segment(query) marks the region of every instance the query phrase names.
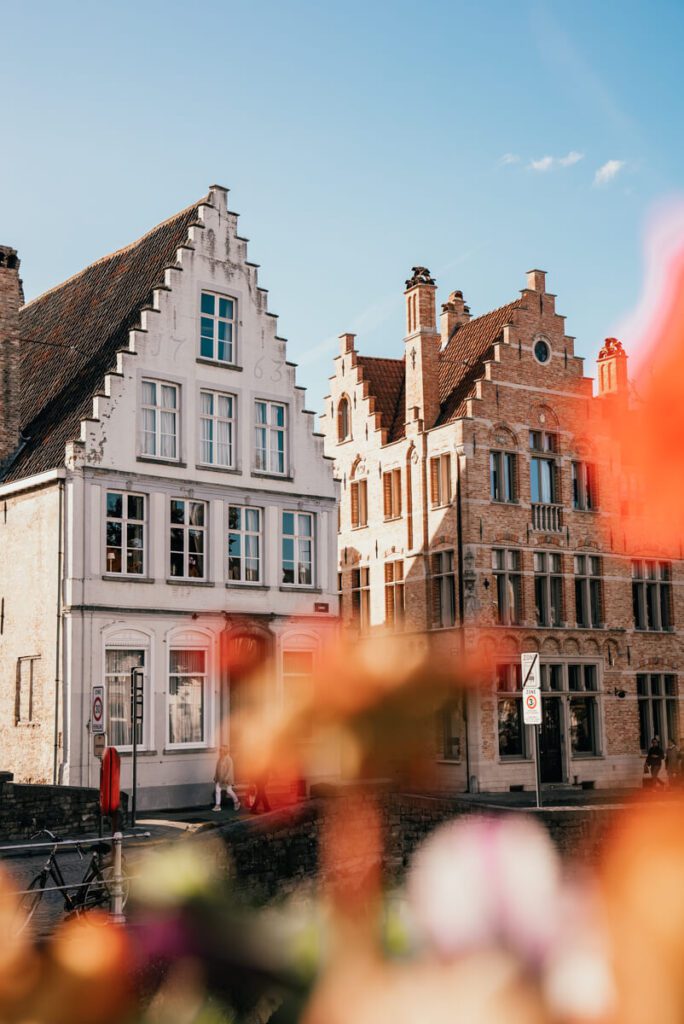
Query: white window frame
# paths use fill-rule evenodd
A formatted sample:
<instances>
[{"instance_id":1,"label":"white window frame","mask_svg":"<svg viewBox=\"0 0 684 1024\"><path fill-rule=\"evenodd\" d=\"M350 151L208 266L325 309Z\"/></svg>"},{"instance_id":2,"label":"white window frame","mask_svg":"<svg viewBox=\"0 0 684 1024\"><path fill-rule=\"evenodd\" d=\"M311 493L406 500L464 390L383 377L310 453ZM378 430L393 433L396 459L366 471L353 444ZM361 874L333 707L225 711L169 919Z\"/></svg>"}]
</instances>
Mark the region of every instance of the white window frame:
<instances>
[{"instance_id":1,"label":"white window frame","mask_svg":"<svg viewBox=\"0 0 684 1024\"><path fill-rule=\"evenodd\" d=\"M199 328L199 358L229 366L235 366L237 362L237 340L238 306L237 299L233 296L216 292L202 288L200 295ZM221 323L230 325L230 342L224 341L228 348L228 359L219 359L219 345L221 340L218 336L219 328ZM212 324L212 356L207 356L202 353L202 344L206 337L203 333L205 320L210 320ZM219 315L220 305L221 300L232 303L232 317L224 317ZM205 295L214 298L214 313L203 312L203 299Z\"/></svg>"},{"instance_id":2,"label":"white window frame","mask_svg":"<svg viewBox=\"0 0 684 1024\"><path fill-rule=\"evenodd\" d=\"M125 577L135 580L143 578L147 575L148 554L147 550L148 544L148 494L136 491L130 491L115 487L106 487L104 493L104 574L118 578ZM129 524L142 527L142 568L140 572L129 572L123 567L127 565L127 556L129 548L127 541L127 528ZM121 524L121 563L122 567L121 571L111 569L107 560L107 551L110 546L108 538L108 525L110 521ZM143 520L130 519L128 513L128 497L143 499ZM119 518L108 515L108 496L111 494L122 497L122 516Z\"/></svg>"},{"instance_id":3,"label":"white window frame","mask_svg":"<svg viewBox=\"0 0 684 1024\"><path fill-rule=\"evenodd\" d=\"M439 606L439 621L435 623L436 628L450 628L456 624L458 612L456 582L456 552L452 549L448 549L432 553L433 576L433 584L436 589L437 599ZM447 614L450 605L454 615Z\"/></svg>"},{"instance_id":4,"label":"white window frame","mask_svg":"<svg viewBox=\"0 0 684 1024\"><path fill-rule=\"evenodd\" d=\"M233 393L202 387L199 393L199 421L198 442L199 446L198 459L198 465L227 469L235 469L237 414L237 396ZM216 457L216 453L219 443L217 439L218 427L223 424L227 426L228 440L228 462L219 462ZM230 415L226 417L218 414L217 409L220 399L227 399L230 404ZM212 408L211 413L205 413L202 407L204 396L211 396ZM211 425L211 438L205 439L203 435L205 422ZM204 458L204 451L205 445L209 445L210 459Z\"/></svg>"},{"instance_id":5,"label":"white window frame","mask_svg":"<svg viewBox=\"0 0 684 1024\"><path fill-rule=\"evenodd\" d=\"M351 617L350 624L357 628L360 634L366 634L370 627L370 567L358 565L352 568L350 574L350 587ZM359 586L355 586L355 578Z\"/></svg>"},{"instance_id":6,"label":"white window frame","mask_svg":"<svg viewBox=\"0 0 684 1024\"><path fill-rule=\"evenodd\" d=\"M254 506L231 503L227 505L226 534L226 585L257 586L263 585L264 573L263 565L264 559L264 516L262 508ZM257 541L258 580L248 580L244 577L246 573L245 560L245 539L256 537ZM235 579L230 577L230 563L231 559L229 543L231 534L238 535L240 539L240 579ZM258 517L258 531L248 530L245 525L245 512L255 512ZM230 514L233 509L240 511L240 528L230 528Z\"/></svg>"},{"instance_id":7,"label":"white window frame","mask_svg":"<svg viewBox=\"0 0 684 1024\"><path fill-rule=\"evenodd\" d=\"M180 415L181 389L179 384L163 379L144 376L141 382L141 439L140 450L143 457L164 462L180 462ZM173 437L174 445L174 455L161 455L162 442L163 437ZM173 417L174 429L173 433L162 432L161 427L162 415L169 415ZM168 406L163 404L163 388L171 389L175 395L175 406ZM145 402L145 385L154 385L155 389L154 403ZM153 431L146 430L145 413L153 413L154 427ZM153 436L153 450L148 450L147 445L149 436Z\"/></svg>"},{"instance_id":8,"label":"white window frame","mask_svg":"<svg viewBox=\"0 0 684 1024\"><path fill-rule=\"evenodd\" d=\"M255 433L254 467L256 471L268 475L285 477L288 472L288 407L286 403L257 397L254 401ZM282 468L274 468L272 456L274 452L271 441L282 434ZM271 414L273 410L282 410L283 416L283 425L272 422ZM259 420L259 406L264 406L266 418L263 422ZM276 447L275 451L276 457L280 454Z\"/></svg>"},{"instance_id":9,"label":"white window frame","mask_svg":"<svg viewBox=\"0 0 684 1024\"><path fill-rule=\"evenodd\" d=\"M516 484L517 480L517 468L516 464L517 454L508 450L492 449L490 453L490 499L496 503L517 504Z\"/></svg>"},{"instance_id":10,"label":"white window frame","mask_svg":"<svg viewBox=\"0 0 684 1024\"><path fill-rule=\"evenodd\" d=\"M150 640L146 635L142 635L138 638L131 638L130 642L118 639L114 637L110 640L105 639L103 649L103 666L102 677L105 687L105 726L108 744L116 746L120 752L132 752L132 743L117 743L111 733L110 724L110 677L120 674L107 671L107 652L111 651L128 652L140 652L143 656L143 717L137 749L142 750L150 749L152 740L151 731L153 720L153 713L150 707L149 681L150 677ZM124 699L128 701L130 706L130 689ZM126 676L130 687L130 669Z\"/></svg>"},{"instance_id":11,"label":"white window frame","mask_svg":"<svg viewBox=\"0 0 684 1024\"><path fill-rule=\"evenodd\" d=\"M209 734L210 718L209 708L211 696L209 688L209 681L211 677L211 645L209 639L204 640L199 638L187 641L179 637L170 639L169 644L166 672L167 676L166 697L166 710L165 747L170 750L178 750L203 749L210 745L211 738ZM171 681L172 675L181 678L186 674L172 673L172 654L177 651L187 651L204 653L204 670L202 674L202 739L182 742L172 742L171 735L170 711L172 706L171 693Z\"/></svg>"},{"instance_id":12,"label":"white window frame","mask_svg":"<svg viewBox=\"0 0 684 1024\"><path fill-rule=\"evenodd\" d=\"M281 540L280 561L281 587L299 589L313 589L316 582L316 519L315 514L311 512L283 509L281 513ZM311 553L310 572L310 583L299 582L299 578L301 567L307 564L299 559L299 547L300 541L309 541ZM293 539L293 571L295 579L290 583L284 582L284 543L286 539ZM301 518L309 518L311 525L311 531L309 535L300 532L299 526ZM292 534L286 533L284 519L286 515L294 515L294 530Z\"/></svg>"},{"instance_id":13,"label":"white window frame","mask_svg":"<svg viewBox=\"0 0 684 1024\"><path fill-rule=\"evenodd\" d=\"M209 580L209 543L209 503L205 500L184 497L170 496L168 502L168 516L167 577L170 581L196 581L203 582ZM188 575L190 557L189 544L189 531L196 531L201 533L203 538L202 552L203 562L203 574L199 576ZM171 530L183 530L183 575L173 575L171 568L171 558L173 553L179 553L171 548ZM200 505L204 507L203 524L199 526L187 521L188 505ZM185 506L183 523L172 522L171 513L172 502L181 502Z\"/></svg>"}]
</instances>

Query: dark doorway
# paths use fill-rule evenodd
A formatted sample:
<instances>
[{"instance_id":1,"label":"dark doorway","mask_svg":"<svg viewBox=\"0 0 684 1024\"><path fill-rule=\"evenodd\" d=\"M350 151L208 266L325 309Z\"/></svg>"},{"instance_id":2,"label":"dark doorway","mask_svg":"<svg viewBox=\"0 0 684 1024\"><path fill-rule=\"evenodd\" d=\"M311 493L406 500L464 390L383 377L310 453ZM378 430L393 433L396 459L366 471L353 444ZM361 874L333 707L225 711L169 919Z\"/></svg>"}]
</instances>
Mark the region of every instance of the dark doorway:
<instances>
[{"instance_id":1,"label":"dark doorway","mask_svg":"<svg viewBox=\"0 0 684 1024\"><path fill-rule=\"evenodd\" d=\"M561 743L561 710L559 698L543 697L542 702L542 722L540 740L540 774L542 783L561 783L563 779Z\"/></svg>"}]
</instances>

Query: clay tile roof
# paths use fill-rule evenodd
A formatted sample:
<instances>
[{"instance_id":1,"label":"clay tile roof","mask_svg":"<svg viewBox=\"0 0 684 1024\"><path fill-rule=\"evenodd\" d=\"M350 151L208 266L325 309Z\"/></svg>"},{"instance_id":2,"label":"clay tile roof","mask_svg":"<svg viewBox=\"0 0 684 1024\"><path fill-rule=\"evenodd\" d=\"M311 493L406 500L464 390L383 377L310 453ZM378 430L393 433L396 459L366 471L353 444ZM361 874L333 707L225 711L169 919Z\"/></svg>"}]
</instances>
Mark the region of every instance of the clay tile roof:
<instances>
[{"instance_id":1,"label":"clay tile roof","mask_svg":"<svg viewBox=\"0 0 684 1024\"><path fill-rule=\"evenodd\" d=\"M92 415L92 398L103 386L105 374L116 369L116 350L128 347L128 331L140 323L140 308L151 303L153 287L164 284L164 268L176 264L177 249L188 241L188 228L198 220L198 208L208 200L204 199L159 225L131 245L99 260L23 307L19 315L22 344L21 389L21 432L28 441L6 471L5 480L18 479L64 465L65 443L80 438L80 420Z\"/></svg>"},{"instance_id":2,"label":"clay tile roof","mask_svg":"<svg viewBox=\"0 0 684 1024\"><path fill-rule=\"evenodd\" d=\"M511 321L515 310L521 306L521 300L517 300L461 325L441 353L440 372L440 394L441 410L436 425L447 423L465 415L465 398L473 391L476 380L484 375L484 360L490 357L493 344L501 336L504 326Z\"/></svg>"},{"instance_id":3,"label":"clay tile roof","mask_svg":"<svg viewBox=\"0 0 684 1024\"><path fill-rule=\"evenodd\" d=\"M370 394L376 398L376 411L380 414L382 427L388 430L388 441L396 440L404 435L404 389L405 383L404 360L398 359L358 356L358 365L362 370L363 379L369 383Z\"/></svg>"}]
</instances>

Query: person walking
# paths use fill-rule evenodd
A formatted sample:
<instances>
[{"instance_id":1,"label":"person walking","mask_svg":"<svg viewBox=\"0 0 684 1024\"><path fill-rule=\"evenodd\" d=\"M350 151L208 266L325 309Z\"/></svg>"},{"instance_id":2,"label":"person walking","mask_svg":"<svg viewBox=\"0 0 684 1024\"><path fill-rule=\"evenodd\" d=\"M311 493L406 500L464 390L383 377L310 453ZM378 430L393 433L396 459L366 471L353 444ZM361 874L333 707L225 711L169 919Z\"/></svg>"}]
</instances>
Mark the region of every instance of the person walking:
<instances>
[{"instance_id":1,"label":"person walking","mask_svg":"<svg viewBox=\"0 0 684 1024\"><path fill-rule=\"evenodd\" d=\"M219 812L221 808L222 790L232 799L234 810L238 811L241 806L240 801L234 789L234 765L228 747L222 746L220 750L214 775L215 791L215 802L213 812Z\"/></svg>"},{"instance_id":2,"label":"person walking","mask_svg":"<svg viewBox=\"0 0 684 1024\"><path fill-rule=\"evenodd\" d=\"M665 755L658 736L654 736L648 750L645 765L649 770L651 777L656 785L664 786L664 782L659 777L662 765Z\"/></svg>"},{"instance_id":3,"label":"person walking","mask_svg":"<svg viewBox=\"0 0 684 1024\"><path fill-rule=\"evenodd\" d=\"M676 785L680 770L680 751L674 740L671 738L669 739L665 755L665 763L667 771L668 781L669 785Z\"/></svg>"}]
</instances>

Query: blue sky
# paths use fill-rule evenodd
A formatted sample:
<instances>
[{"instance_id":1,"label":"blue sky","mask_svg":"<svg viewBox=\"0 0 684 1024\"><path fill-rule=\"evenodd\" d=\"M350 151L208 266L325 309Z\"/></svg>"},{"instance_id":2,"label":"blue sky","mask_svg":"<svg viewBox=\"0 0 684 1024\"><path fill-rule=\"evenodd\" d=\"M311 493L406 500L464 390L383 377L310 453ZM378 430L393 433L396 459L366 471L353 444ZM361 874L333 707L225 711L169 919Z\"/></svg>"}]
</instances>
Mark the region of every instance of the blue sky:
<instances>
[{"instance_id":1,"label":"blue sky","mask_svg":"<svg viewBox=\"0 0 684 1024\"><path fill-rule=\"evenodd\" d=\"M360 350L377 356L402 354L404 281L413 264L427 265L438 280L440 301L460 287L475 315L516 298L530 267L544 268L580 354L593 361L601 342L636 304L643 276L643 231L653 205L680 193L684 150L682 126L684 3L665 0L575 0L572 4L522 0L316 3L297 0L227 0L194 5L167 0L103 4L2 1L3 98L0 117L0 241L19 248L27 297L33 297L105 253L118 248L205 193L212 181L227 185L264 285L302 383L310 389L307 405L320 410L340 331L357 331Z\"/></svg>"}]
</instances>

